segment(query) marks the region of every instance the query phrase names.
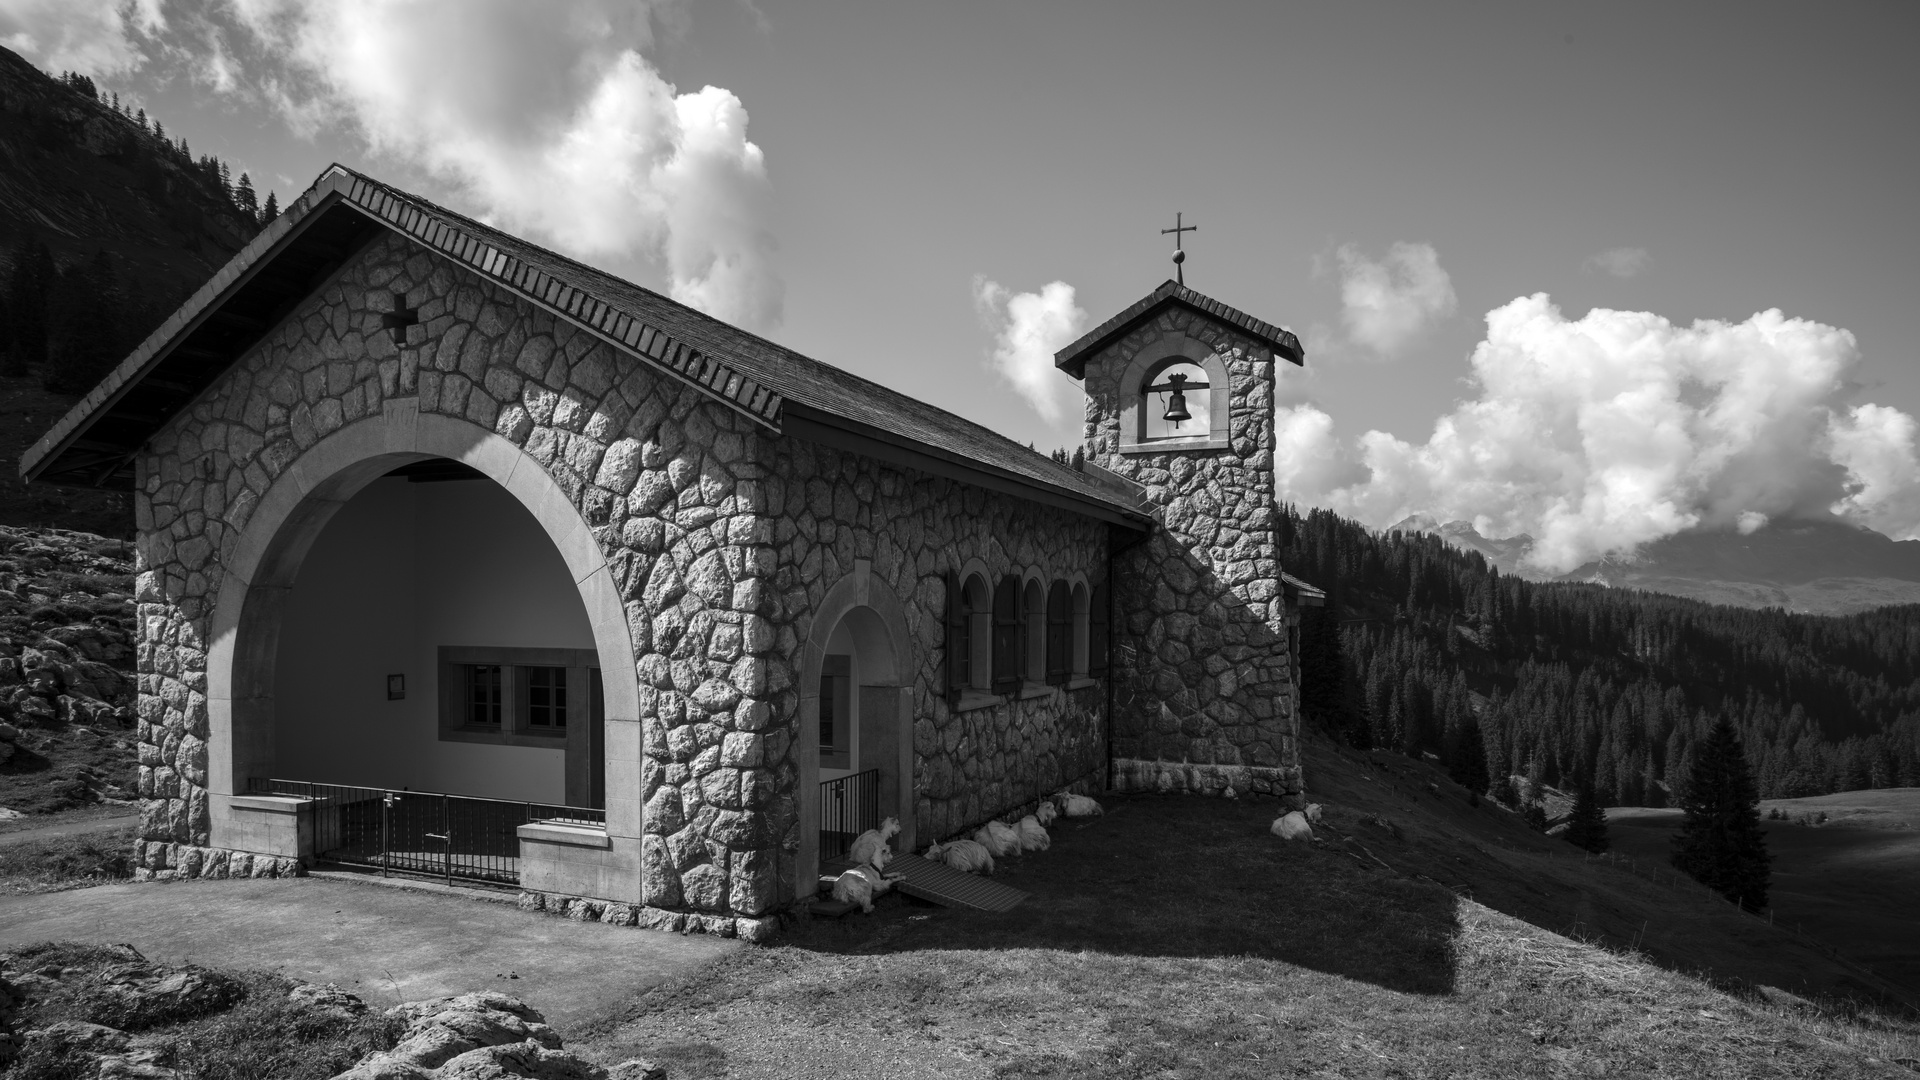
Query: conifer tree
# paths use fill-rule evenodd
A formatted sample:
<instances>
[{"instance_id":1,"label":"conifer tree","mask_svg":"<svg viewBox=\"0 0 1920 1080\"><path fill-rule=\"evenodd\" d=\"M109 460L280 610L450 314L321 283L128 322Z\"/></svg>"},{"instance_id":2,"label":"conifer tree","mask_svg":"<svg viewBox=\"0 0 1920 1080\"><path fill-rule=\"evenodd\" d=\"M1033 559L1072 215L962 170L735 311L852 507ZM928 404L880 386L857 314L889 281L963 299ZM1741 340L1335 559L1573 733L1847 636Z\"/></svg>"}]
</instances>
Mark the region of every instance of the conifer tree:
<instances>
[{"instance_id":1,"label":"conifer tree","mask_svg":"<svg viewBox=\"0 0 1920 1080\"><path fill-rule=\"evenodd\" d=\"M278 217L280 212L277 202L277 196L273 191L269 190L264 204L261 209L260 216L260 223L262 227L270 223ZM1076 460L1080 452L1076 449Z\"/></svg>"},{"instance_id":2,"label":"conifer tree","mask_svg":"<svg viewBox=\"0 0 1920 1080\"><path fill-rule=\"evenodd\" d=\"M1758 796L1739 737L1723 715L1699 744L1680 804L1685 814L1679 833L1674 837L1672 861L1676 867L1746 909L1756 911L1765 907L1770 883L1770 858L1759 823Z\"/></svg>"},{"instance_id":3,"label":"conifer tree","mask_svg":"<svg viewBox=\"0 0 1920 1080\"><path fill-rule=\"evenodd\" d=\"M1568 822L1568 827L1564 837L1569 843L1593 853L1603 853L1609 849L1605 812L1592 784L1583 784L1578 791Z\"/></svg>"},{"instance_id":4,"label":"conifer tree","mask_svg":"<svg viewBox=\"0 0 1920 1080\"><path fill-rule=\"evenodd\" d=\"M242 171L234 189L234 202L238 209L250 219L258 221L259 209L256 195L249 174Z\"/></svg>"}]
</instances>

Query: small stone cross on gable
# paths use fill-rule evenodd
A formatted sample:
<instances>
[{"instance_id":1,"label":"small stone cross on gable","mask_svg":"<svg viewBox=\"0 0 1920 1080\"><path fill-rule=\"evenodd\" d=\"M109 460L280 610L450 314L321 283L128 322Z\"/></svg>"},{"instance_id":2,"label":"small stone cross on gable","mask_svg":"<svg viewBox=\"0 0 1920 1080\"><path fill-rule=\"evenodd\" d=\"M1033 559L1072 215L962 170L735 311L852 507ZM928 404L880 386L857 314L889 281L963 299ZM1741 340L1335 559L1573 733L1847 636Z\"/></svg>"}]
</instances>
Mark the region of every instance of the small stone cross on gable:
<instances>
[{"instance_id":1,"label":"small stone cross on gable","mask_svg":"<svg viewBox=\"0 0 1920 1080\"><path fill-rule=\"evenodd\" d=\"M406 306L405 295L398 293L392 293L391 311L381 314L381 326L391 333L394 344L398 347L405 347L408 327L419 323L417 309Z\"/></svg>"}]
</instances>

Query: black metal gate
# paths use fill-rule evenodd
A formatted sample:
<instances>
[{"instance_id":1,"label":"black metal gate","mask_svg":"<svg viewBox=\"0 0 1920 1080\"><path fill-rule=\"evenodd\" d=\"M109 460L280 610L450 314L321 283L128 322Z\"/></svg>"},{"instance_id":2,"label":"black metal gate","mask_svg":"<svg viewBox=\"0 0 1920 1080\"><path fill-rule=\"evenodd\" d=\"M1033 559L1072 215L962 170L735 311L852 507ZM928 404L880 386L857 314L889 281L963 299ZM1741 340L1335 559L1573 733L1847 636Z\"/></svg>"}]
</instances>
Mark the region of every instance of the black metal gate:
<instances>
[{"instance_id":1,"label":"black metal gate","mask_svg":"<svg viewBox=\"0 0 1920 1080\"><path fill-rule=\"evenodd\" d=\"M820 860L824 862L845 854L854 839L867 830L877 828L880 820L879 807L880 773L877 768L820 783Z\"/></svg>"},{"instance_id":2,"label":"black metal gate","mask_svg":"<svg viewBox=\"0 0 1920 1080\"><path fill-rule=\"evenodd\" d=\"M314 851L321 860L380 868L385 873L396 871L517 885L519 878L519 826L536 821L604 825L604 810L433 793L254 778L249 785L250 793L313 799Z\"/></svg>"}]
</instances>

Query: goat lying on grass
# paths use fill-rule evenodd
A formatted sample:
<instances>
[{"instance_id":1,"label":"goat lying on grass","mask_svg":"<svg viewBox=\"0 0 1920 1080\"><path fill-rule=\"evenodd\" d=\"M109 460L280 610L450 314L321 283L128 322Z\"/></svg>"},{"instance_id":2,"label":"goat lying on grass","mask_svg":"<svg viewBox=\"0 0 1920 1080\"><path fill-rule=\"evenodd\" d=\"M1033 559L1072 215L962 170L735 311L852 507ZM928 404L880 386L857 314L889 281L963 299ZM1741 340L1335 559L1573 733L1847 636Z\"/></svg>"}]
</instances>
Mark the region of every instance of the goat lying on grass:
<instances>
[{"instance_id":1,"label":"goat lying on grass","mask_svg":"<svg viewBox=\"0 0 1920 1080\"><path fill-rule=\"evenodd\" d=\"M873 853L871 861L848 870L839 875L832 888L832 896L837 901L859 904L864 913L872 913L874 898L888 892L896 882L904 879L905 875L884 873L883 868L892 859L891 847L883 844Z\"/></svg>"},{"instance_id":2,"label":"goat lying on grass","mask_svg":"<svg viewBox=\"0 0 1920 1080\"><path fill-rule=\"evenodd\" d=\"M886 817L877 829L865 831L854 840L849 850L849 856L855 864L867 864L872 862L874 853L889 844L889 841L901 831L900 821L894 817Z\"/></svg>"},{"instance_id":3,"label":"goat lying on grass","mask_svg":"<svg viewBox=\"0 0 1920 1080\"><path fill-rule=\"evenodd\" d=\"M1034 816L1042 827L1051 827L1058 814L1058 810L1052 801L1042 800L1037 809Z\"/></svg>"},{"instance_id":4,"label":"goat lying on grass","mask_svg":"<svg viewBox=\"0 0 1920 1080\"><path fill-rule=\"evenodd\" d=\"M1067 818L1073 818L1097 816L1104 812L1098 802L1090 797L1063 791L1054 797Z\"/></svg>"},{"instance_id":5,"label":"goat lying on grass","mask_svg":"<svg viewBox=\"0 0 1920 1080\"><path fill-rule=\"evenodd\" d=\"M1050 847L1050 837L1047 831L1040 823L1035 815L1027 815L1020 820L1015 828L1023 851L1044 851Z\"/></svg>"},{"instance_id":6,"label":"goat lying on grass","mask_svg":"<svg viewBox=\"0 0 1920 1080\"><path fill-rule=\"evenodd\" d=\"M948 866L961 872L992 874L995 866L993 854L978 841L966 839L956 839L943 844L936 843L930 846L925 855L929 861L943 862Z\"/></svg>"},{"instance_id":7,"label":"goat lying on grass","mask_svg":"<svg viewBox=\"0 0 1920 1080\"><path fill-rule=\"evenodd\" d=\"M990 821L974 834L973 839L984 847L997 859L1020 854L1022 847L1018 833L1011 827L1001 821Z\"/></svg>"}]
</instances>

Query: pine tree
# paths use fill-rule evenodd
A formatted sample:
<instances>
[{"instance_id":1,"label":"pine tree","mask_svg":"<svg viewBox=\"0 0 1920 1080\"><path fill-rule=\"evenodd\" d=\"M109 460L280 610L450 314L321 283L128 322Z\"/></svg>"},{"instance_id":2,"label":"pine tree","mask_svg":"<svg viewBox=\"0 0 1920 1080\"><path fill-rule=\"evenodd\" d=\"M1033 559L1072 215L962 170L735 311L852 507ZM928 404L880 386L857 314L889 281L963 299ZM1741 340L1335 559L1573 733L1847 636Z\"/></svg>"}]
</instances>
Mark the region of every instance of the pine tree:
<instances>
[{"instance_id":1,"label":"pine tree","mask_svg":"<svg viewBox=\"0 0 1920 1080\"><path fill-rule=\"evenodd\" d=\"M265 202L260 211L260 223L262 227L270 223L278 217L280 212L277 202L277 195L269 189ZM1079 462L1079 451L1076 449L1076 469Z\"/></svg>"},{"instance_id":2,"label":"pine tree","mask_svg":"<svg viewBox=\"0 0 1920 1080\"><path fill-rule=\"evenodd\" d=\"M1676 867L1746 909L1756 911L1765 907L1770 883L1770 857L1759 825L1758 796L1741 743L1728 719L1722 715L1699 745L1680 803L1685 815L1679 833L1674 837L1672 861Z\"/></svg>"},{"instance_id":3,"label":"pine tree","mask_svg":"<svg viewBox=\"0 0 1920 1080\"><path fill-rule=\"evenodd\" d=\"M1591 784L1582 784L1579 790L1569 818L1567 830L1563 837L1570 843L1593 853L1604 853L1609 847L1606 818L1600 800Z\"/></svg>"},{"instance_id":4,"label":"pine tree","mask_svg":"<svg viewBox=\"0 0 1920 1080\"><path fill-rule=\"evenodd\" d=\"M257 221L259 213L257 198L249 174L243 171L240 175L234 190L234 202L238 209L249 218Z\"/></svg>"}]
</instances>

